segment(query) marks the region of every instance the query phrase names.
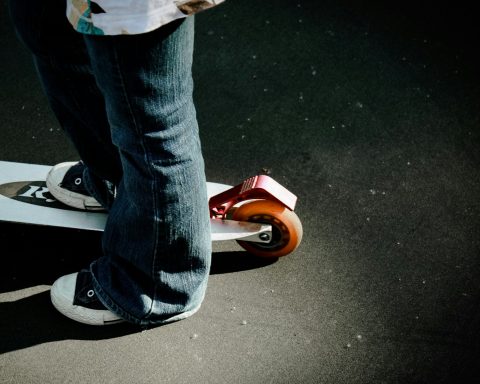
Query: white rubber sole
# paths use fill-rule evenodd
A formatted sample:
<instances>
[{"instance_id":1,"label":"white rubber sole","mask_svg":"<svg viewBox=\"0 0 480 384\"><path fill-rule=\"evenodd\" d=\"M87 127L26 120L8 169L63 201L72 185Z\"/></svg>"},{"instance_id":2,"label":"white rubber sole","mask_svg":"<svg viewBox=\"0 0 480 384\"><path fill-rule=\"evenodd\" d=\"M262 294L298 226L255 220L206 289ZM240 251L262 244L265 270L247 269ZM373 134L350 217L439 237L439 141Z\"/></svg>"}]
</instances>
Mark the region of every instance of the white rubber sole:
<instances>
[{"instance_id":1,"label":"white rubber sole","mask_svg":"<svg viewBox=\"0 0 480 384\"><path fill-rule=\"evenodd\" d=\"M65 175L72 165L73 166L78 162L65 162L55 165L49 172L46 179L47 187L54 198L64 204L71 207L83 210L94 211L104 210L100 203L94 198L70 191L60 187L60 185Z\"/></svg>"}]
</instances>

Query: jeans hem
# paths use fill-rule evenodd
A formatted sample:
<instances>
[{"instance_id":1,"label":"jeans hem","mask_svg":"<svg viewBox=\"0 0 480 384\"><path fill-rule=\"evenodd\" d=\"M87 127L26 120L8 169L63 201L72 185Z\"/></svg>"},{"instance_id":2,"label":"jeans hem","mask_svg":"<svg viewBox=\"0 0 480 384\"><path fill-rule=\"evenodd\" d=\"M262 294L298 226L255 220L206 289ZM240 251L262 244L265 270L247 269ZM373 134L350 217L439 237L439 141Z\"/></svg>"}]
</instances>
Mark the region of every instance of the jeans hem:
<instances>
[{"instance_id":1,"label":"jeans hem","mask_svg":"<svg viewBox=\"0 0 480 384\"><path fill-rule=\"evenodd\" d=\"M133 316L124 310L110 298L106 292L102 288L100 284L97 280L93 272L92 268L89 269L92 276L93 288L99 300L108 310L117 315L126 321L141 326L162 325L171 323L185 319L195 314L201 308L202 302L193 308L183 312L177 313L159 320L150 320L148 315L144 318L140 318Z\"/></svg>"}]
</instances>

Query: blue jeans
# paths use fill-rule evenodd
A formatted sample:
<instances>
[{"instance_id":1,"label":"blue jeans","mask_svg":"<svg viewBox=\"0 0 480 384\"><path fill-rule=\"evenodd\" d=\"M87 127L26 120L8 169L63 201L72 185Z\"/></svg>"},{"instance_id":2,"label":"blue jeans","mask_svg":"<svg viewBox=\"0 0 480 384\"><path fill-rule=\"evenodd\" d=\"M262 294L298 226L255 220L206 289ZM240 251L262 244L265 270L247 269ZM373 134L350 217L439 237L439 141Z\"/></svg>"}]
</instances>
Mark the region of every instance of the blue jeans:
<instances>
[{"instance_id":1,"label":"blue jeans","mask_svg":"<svg viewBox=\"0 0 480 384\"><path fill-rule=\"evenodd\" d=\"M110 210L103 238L103 255L90 266L96 293L105 306L128 321L141 325L160 324L186 317L198 310L205 294L211 259L210 227L205 175L195 110L192 97L193 83L191 74L194 24L193 18L174 22L150 33L128 36L89 36L76 33L65 18L65 4L58 0L11 0L10 5L11 15L20 38L31 51L48 100L60 123L74 144L87 169L88 189ZM106 185L115 186L115 199Z\"/></svg>"}]
</instances>

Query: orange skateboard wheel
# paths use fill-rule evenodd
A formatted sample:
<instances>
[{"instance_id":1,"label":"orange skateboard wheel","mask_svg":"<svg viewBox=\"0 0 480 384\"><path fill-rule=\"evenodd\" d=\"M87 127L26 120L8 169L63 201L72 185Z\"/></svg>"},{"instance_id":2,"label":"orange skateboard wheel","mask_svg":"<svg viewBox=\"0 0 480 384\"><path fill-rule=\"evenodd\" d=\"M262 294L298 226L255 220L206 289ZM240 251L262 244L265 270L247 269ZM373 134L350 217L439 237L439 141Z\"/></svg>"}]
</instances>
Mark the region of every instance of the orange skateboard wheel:
<instances>
[{"instance_id":1,"label":"orange skateboard wheel","mask_svg":"<svg viewBox=\"0 0 480 384\"><path fill-rule=\"evenodd\" d=\"M234 210L232 217L234 220L251 222L272 225L272 237L269 243L260 243L237 240L238 244L247 251L257 256L266 257L279 257L284 256L294 251L300 243L303 235L303 229L300 220L296 214L278 202L266 200L255 200L244 204Z\"/></svg>"}]
</instances>

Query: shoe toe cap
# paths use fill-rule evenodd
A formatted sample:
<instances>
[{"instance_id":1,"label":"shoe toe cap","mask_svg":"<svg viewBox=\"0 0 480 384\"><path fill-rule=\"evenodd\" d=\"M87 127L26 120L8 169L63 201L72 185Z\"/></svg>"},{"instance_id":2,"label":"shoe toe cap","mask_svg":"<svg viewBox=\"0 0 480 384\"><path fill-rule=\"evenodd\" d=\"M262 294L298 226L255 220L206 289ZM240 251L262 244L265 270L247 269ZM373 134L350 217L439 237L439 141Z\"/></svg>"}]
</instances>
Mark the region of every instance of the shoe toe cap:
<instances>
[{"instance_id":1,"label":"shoe toe cap","mask_svg":"<svg viewBox=\"0 0 480 384\"><path fill-rule=\"evenodd\" d=\"M52 302L65 305L72 305L73 303L75 291L76 281L78 273L71 273L73 274L66 275L56 280L52 286L50 291Z\"/></svg>"},{"instance_id":2,"label":"shoe toe cap","mask_svg":"<svg viewBox=\"0 0 480 384\"><path fill-rule=\"evenodd\" d=\"M66 162L55 165L52 169L51 169L47 176L47 184L54 185L60 185L69 169L74 165L77 163L75 162Z\"/></svg>"}]
</instances>

